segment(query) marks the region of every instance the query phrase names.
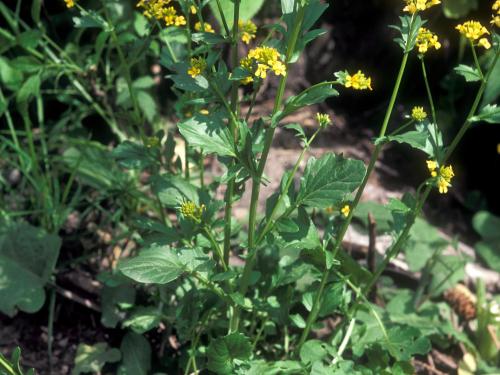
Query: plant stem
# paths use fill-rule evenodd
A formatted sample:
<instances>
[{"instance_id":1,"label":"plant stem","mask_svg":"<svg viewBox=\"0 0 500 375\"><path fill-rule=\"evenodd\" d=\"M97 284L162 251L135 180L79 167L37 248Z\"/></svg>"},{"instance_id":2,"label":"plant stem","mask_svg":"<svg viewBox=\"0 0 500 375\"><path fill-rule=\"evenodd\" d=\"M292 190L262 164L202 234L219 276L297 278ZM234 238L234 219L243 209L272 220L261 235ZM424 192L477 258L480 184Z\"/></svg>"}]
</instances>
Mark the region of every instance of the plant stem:
<instances>
[{"instance_id":1,"label":"plant stem","mask_svg":"<svg viewBox=\"0 0 500 375\"><path fill-rule=\"evenodd\" d=\"M225 196L224 231L224 248L223 259L227 264L229 261L230 249L231 245L232 217L232 209L235 186L235 179L233 178L228 181L227 190ZM232 42L231 57L232 69L235 69L238 63L238 42L239 26L240 0L235 0L234 5ZM238 104L238 81L233 81L231 89L230 123L233 123L232 129L233 142L237 144L238 134L237 118Z\"/></svg>"},{"instance_id":2,"label":"plant stem","mask_svg":"<svg viewBox=\"0 0 500 375\"><path fill-rule=\"evenodd\" d=\"M56 294L56 290L52 288L50 296L49 312L48 321L48 338L47 342L48 350L49 374L52 374L53 368L53 332L54 318L55 310Z\"/></svg>"},{"instance_id":3,"label":"plant stem","mask_svg":"<svg viewBox=\"0 0 500 375\"><path fill-rule=\"evenodd\" d=\"M427 94L429 102L431 108L431 112L433 120L434 126L437 127L437 119L434 102L432 94L428 80L427 74L424 57L421 57L420 60L421 60L421 64L422 72L425 84Z\"/></svg>"},{"instance_id":4,"label":"plant stem","mask_svg":"<svg viewBox=\"0 0 500 375\"><path fill-rule=\"evenodd\" d=\"M384 144L381 143L376 146L372 155L364 178L358 190L351 206L351 209L341 228L334 245L333 250L333 257L335 258L342 244L343 239L353 218L353 214L359 203L368 182L370 176L374 169L377 160ZM401 64L388 107L383 121L379 135L380 138L384 137L394 108L408 60L409 52L405 52ZM323 283L328 279L330 271L328 268L324 273L322 282L318 291L318 295L310 312L306 322L306 326L303 331L297 347L297 354L302 345L308 337L312 324L316 320L317 314L320 308L316 305L321 303L324 287Z\"/></svg>"},{"instance_id":5,"label":"plant stem","mask_svg":"<svg viewBox=\"0 0 500 375\"><path fill-rule=\"evenodd\" d=\"M332 362L332 364L335 364L339 362L342 358L342 356L346 348L351 336L356 322L356 318L352 318L350 322L345 335L341 343L337 352L337 355Z\"/></svg>"},{"instance_id":6,"label":"plant stem","mask_svg":"<svg viewBox=\"0 0 500 375\"><path fill-rule=\"evenodd\" d=\"M209 228L205 227L203 229L205 234L207 238L210 242L218 257L224 271L228 271L228 268L224 258L224 255L219 245L213 236Z\"/></svg>"}]
</instances>

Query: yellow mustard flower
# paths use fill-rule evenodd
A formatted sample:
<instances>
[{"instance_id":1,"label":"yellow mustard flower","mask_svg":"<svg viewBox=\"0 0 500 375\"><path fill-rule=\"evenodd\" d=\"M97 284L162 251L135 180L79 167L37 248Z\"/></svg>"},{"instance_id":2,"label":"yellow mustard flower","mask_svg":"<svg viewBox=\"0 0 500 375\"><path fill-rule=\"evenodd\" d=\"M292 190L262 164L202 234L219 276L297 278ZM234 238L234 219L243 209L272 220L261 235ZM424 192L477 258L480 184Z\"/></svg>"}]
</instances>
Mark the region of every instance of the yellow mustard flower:
<instances>
[{"instance_id":1,"label":"yellow mustard flower","mask_svg":"<svg viewBox=\"0 0 500 375\"><path fill-rule=\"evenodd\" d=\"M239 20L238 24L239 28L240 37L242 41L246 44L249 44L256 36L257 31L257 27L253 22L249 20L247 21Z\"/></svg>"},{"instance_id":2,"label":"yellow mustard flower","mask_svg":"<svg viewBox=\"0 0 500 375\"><path fill-rule=\"evenodd\" d=\"M492 7L493 13L492 17L491 24L495 25L495 26L500 28L500 0L496 0Z\"/></svg>"},{"instance_id":3,"label":"yellow mustard flower","mask_svg":"<svg viewBox=\"0 0 500 375\"><path fill-rule=\"evenodd\" d=\"M424 54L431 48L433 48L437 50L441 48L441 44L438 39L437 35L425 28L421 27L418 32L416 40L416 45L418 49L419 53Z\"/></svg>"},{"instance_id":4,"label":"yellow mustard flower","mask_svg":"<svg viewBox=\"0 0 500 375\"><path fill-rule=\"evenodd\" d=\"M188 71L187 72L192 78L196 78L197 76L201 75L206 68L207 63L205 59L201 57L198 58L195 57L191 58L191 65Z\"/></svg>"},{"instance_id":5,"label":"yellow mustard flower","mask_svg":"<svg viewBox=\"0 0 500 375\"><path fill-rule=\"evenodd\" d=\"M158 20L163 20L166 12L167 6L172 0L141 0L137 3L137 7L144 9L143 10L143 14L148 18L154 18Z\"/></svg>"},{"instance_id":6,"label":"yellow mustard flower","mask_svg":"<svg viewBox=\"0 0 500 375\"><path fill-rule=\"evenodd\" d=\"M439 175L438 179L437 184L439 191L441 194L445 194L448 192L448 188L451 187L451 181L452 179L455 175L453 169L451 165L447 166L441 166L439 170Z\"/></svg>"},{"instance_id":7,"label":"yellow mustard flower","mask_svg":"<svg viewBox=\"0 0 500 375\"><path fill-rule=\"evenodd\" d=\"M186 20L184 16L179 16L177 13L176 9L172 6L165 9L165 11L164 20L167 26L182 26L186 25Z\"/></svg>"},{"instance_id":8,"label":"yellow mustard flower","mask_svg":"<svg viewBox=\"0 0 500 375\"><path fill-rule=\"evenodd\" d=\"M182 216L187 219L200 223L203 215L203 213L206 207L203 204L199 206L194 203L195 202L189 201L185 201L180 204L179 210Z\"/></svg>"},{"instance_id":9,"label":"yellow mustard flower","mask_svg":"<svg viewBox=\"0 0 500 375\"><path fill-rule=\"evenodd\" d=\"M197 10L196 6L192 5L190 7L190 13L194 15L197 14Z\"/></svg>"},{"instance_id":10,"label":"yellow mustard flower","mask_svg":"<svg viewBox=\"0 0 500 375\"><path fill-rule=\"evenodd\" d=\"M342 214L344 217L348 217L350 213L351 209L349 205L347 205L347 204L343 206L341 210L340 210Z\"/></svg>"},{"instance_id":11,"label":"yellow mustard flower","mask_svg":"<svg viewBox=\"0 0 500 375\"><path fill-rule=\"evenodd\" d=\"M321 128L325 128L331 124L332 123L331 120L330 116L327 114L321 113L317 113L316 115L316 119L318 123Z\"/></svg>"},{"instance_id":12,"label":"yellow mustard flower","mask_svg":"<svg viewBox=\"0 0 500 375\"><path fill-rule=\"evenodd\" d=\"M208 115L210 114L209 110L205 109L201 109L200 108L199 113L203 115Z\"/></svg>"},{"instance_id":13,"label":"yellow mustard flower","mask_svg":"<svg viewBox=\"0 0 500 375\"><path fill-rule=\"evenodd\" d=\"M421 122L427 118L427 114L424 109L423 107L416 106L412 109L412 113L411 115L412 119L417 120L415 121Z\"/></svg>"},{"instance_id":14,"label":"yellow mustard flower","mask_svg":"<svg viewBox=\"0 0 500 375\"><path fill-rule=\"evenodd\" d=\"M432 177L436 177L437 176L437 172L436 170L438 166L438 164L436 161L432 160L427 160L426 163L427 163L427 167Z\"/></svg>"},{"instance_id":15,"label":"yellow mustard flower","mask_svg":"<svg viewBox=\"0 0 500 375\"><path fill-rule=\"evenodd\" d=\"M212 25L206 22L204 22L203 26L204 32L210 33L214 33L215 31L212 26ZM202 26L201 22L196 22L194 26L195 31L199 31L198 32L202 30Z\"/></svg>"},{"instance_id":16,"label":"yellow mustard flower","mask_svg":"<svg viewBox=\"0 0 500 375\"><path fill-rule=\"evenodd\" d=\"M480 22L476 21L467 21L462 24L457 25L456 28L462 35L471 41L474 42L478 41L478 44L486 49L490 49L491 45L487 38L485 38L482 36L490 34L486 27L481 24Z\"/></svg>"},{"instance_id":17,"label":"yellow mustard flower","mask_svg":"<svg viewBox=\"0 0 500 375\"><path fill-rule=\"evenodd\" d=\"M281 59L282 58L279 52L274 48L262 46L250 50L247 56L240 60L240 65L242 67L258 78L264 79L267 77L267 73L270 69L275 75L286 75L286 66ZM254 81L252 76L243 79L241 83L247 84Z\"/></svg>"},{"instance_id":18,"label":"yellow mustard flower","mask_svg":"<svg viewBox=\"0 0 500 375\"><path fill-rule=\"evenodd\" d=\"M405 0L406 4L406 5L403 10L404 11L410 13L410 14L414 14L420 11L423 11L441 3L441 1L439 0Z\"/></svg>"},{"instance_id":19,"label":"yellow mustard flower","mask_svg":"<svg viewBox=\"0 0 500 375\"><path fill-rule=\"evenodd\" d=\"M371 82L371 78L365 76L365 74L360 71L359 70L356 74L352 75L348 74L345 76L345 80L344 85L347 88L352 88L356 90L363 90L367 89L372 90Z\"/></svg>"},{"instance_id":20,"label":"yellow mustard flower","mask_svg":"<svg viewBox=\"0 0 500 375\"><path fill-rule=\"evenodd\" d=\"M64 0L67 8L71 8L75 6L75 1L73 0Z\"/></svg>"}]
</instances>

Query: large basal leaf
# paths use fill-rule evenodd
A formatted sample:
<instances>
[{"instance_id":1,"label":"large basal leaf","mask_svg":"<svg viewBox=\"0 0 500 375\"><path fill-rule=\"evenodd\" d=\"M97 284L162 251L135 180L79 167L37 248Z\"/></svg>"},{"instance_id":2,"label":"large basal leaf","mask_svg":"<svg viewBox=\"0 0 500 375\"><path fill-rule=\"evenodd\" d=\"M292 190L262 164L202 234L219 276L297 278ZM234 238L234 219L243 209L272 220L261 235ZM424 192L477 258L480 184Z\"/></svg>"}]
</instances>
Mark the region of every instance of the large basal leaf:
<instances>
[{"instance_id":1,"label":"large basal leaf","mask_svg":"<svg viewBox=\"0 0 500 375\"><path fill-rule=\"evenodd\" d=\"M55 266L59 253L61 241L57 235L48 234L42 229L34 227L26 223L6 223L0 222L0 311L8 315L14 315L17 308L23 311L32 313L37 311L42 307L45 300L44 286L49 279Z\"/></svg>"},{"instance_id":2,"label":"large basal leaf","mask_svg":"<svg viewBox=\"0 0 500 375\"><path fill-rule=\"evenodd\" d=\"M109 348L107 343L102 342L91 346L92 345L80 344L78 347L75 359L75 365L71 375L76 375L88 373L100 373L101 370L106 363L112 363L117 362L122 358L119 350L115 348Z\"/></svg>"},{"instance_id":3,"label":"large basal leaf","mask_svg":"<svg viewBox=\"0 0 500 375\"><path fill-rule=\"evenodd\" d=\"M123 363L120 367L118 373L120 375L148 375L151 368L151 347L148 340L141 335L134 333L128 333L123 339L120 348L122 353Z\"/></svg>"},{"instance_id":4,"label":"large basal leaf","mask_svg":"<svg viewBox=\"0 0 500 375\"><path fill-rule=\"evenodd\" d=\"M198 114L179 124L178 126L181 133L184 136L191 146L199 147L207 153L214 153L221 156L236 156L235 148L229 127L223 120L224 117L217 113L207 115Z\"/></svg>"},{"instance_id":5,"label":"large basal leaf","mask_svg":"<svg viewBox=\"0 0 500 375\"><path fill-rule=\"evenodd\" d=\"M207 350L208 362L207 368L215 373L223 375L228 374L234 374L236 366L235 360L243 361L248 359L251 355L252 349L249 339L241 333L234 333L227 336L218 338L212 341Z\"/></svg>"},{"instance_id":6,"label":"large basal leaf","mask_svg":"<svg viewBox=\"0 0 500 375\"><path fill-rule=\"evenodd\" d=\"M239 18L243 20L248 20L255 16L262 6L264 4L264 0L240 0L240 11ZM234 14L234 1L228 0L220 0L221 7L224 15L229 27L231 28L233 24ZM210 7L212 11L222 28L222 24L219 10L218 9L216 1L215 0L210 2Z\"/></svg>"},{"instance_id":7,"label":"large basal leaf","mask_svg":"<svg viewBox=\"0 0 500 375\"><path fill-rule=\"evenodd\" d=\"M308 162L303 176L301 180L301 184L297 199L297 204L319 208L325 208L339 203L343 201L349 193L353 192L361 183L365 175L366 171L363 161L347 159L342 156L329 153L318 159L311 157Z\"/></svg>"},{"instance_id":8,"label":"large basal leaf","mask_svg":"<svg viewBox=\"0 0 500 375\"><path fill-rule=\"evenodd\" d=\"M164 284L171 282L180 276L185 270L186 265L176 250L171 249L166 246L155 246L141 251L137 257L124 260L119 263L119 268L123 274L137 282L143 283Z\"/></svg>"}]
</instances>

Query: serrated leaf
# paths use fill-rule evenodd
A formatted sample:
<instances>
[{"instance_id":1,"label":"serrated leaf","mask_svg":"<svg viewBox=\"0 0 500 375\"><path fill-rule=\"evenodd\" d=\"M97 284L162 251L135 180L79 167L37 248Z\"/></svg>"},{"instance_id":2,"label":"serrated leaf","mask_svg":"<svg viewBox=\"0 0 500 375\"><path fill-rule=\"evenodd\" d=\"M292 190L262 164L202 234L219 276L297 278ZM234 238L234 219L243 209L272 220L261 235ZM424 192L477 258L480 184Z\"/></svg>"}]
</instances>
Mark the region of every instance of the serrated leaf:
<instances>
[{"instance_id":1,"label":"serrated leaf","mask_svg":"<svg viewBox=\"0 0 500 375\"><path fill-rule=\"evenodd\" d=\"M142 306L138 306L132 310L130 317L126 319L123 323L123 327L129 327L136 333L140 334L144 333L153 329L158 325L161 320L161 311L159 311L157 307L150 306L148 307Z\"/></svg>"},{"instance_id":2,"label":"serrated leaf","mask_svg":"<svg viewBox=\"0 0 500 375\"><path fill-rule=\"evenodd\" d=\"M300 357L301 361L305 364L313 363L317 361L321 361L328 355L328 351L326 348L327 344L319 340L310 340L305 342L300 351Z\"/></svg>"},{"instance_id":3,"label":"serrated leaf","mask_svg":"<svg viewBox=\"0 0 500 375\"><path fill-rule=\"evenodd\" d=\"M325 101L328 98L334 96L338 96L339 94L337 90L333 88L333 85L327 85L319 84L309 88L305 90L301 93L295 96L291 96L286 102L282 114L280 114L280 118L288 115L306 106L307 106Z\"/></svg>"},{"instance_id":4,"label":"serrated leaf","mask_svg":"<svg viewBox=\"0 0 500 375\"><path fill-rule=\"evenodd\" d=\"M378 144L388 142L397 142L403 144L407 144L416 149L420 150L424 150L426 146L428 138L428 134L424 132L419 131L411 131L404 133L396 135L383 137L376 140L374 144Z\"/></svg>"},{"instance_id":5,"label":"serrated leaf","mask_svg":"<svg viewBox=\"0 0 500 375\"><path fill-rule=\"evenodd\" d=\"M255 16L260 9L264 3L264 0L240 0L240 19L244 20L248 20ZM232 28L233 24L234 12L234 1L230 0L220 0L221 7L229 28ZM213 15L215 16L222 28L222 23L220 13L218 9L217 4L214 0L209 3Z\"/></svg>"},{"instance_id":6,"label":"serrated leaf","mask_svg":"<svg viewBox=\"0 0 500 375\"><path fill-rule=\"evenodd\" d=\"M179 129L181 133L192 146L199 147L203 149L205 153L214 153L221 156L236 156L233 140L228 126L224 123L223 118L220 113L214 113L216 114L206 115L198 114L179 124Z\"/></svg>"},{"instance_id":7,"label":"serrated leaf","mask_svg":"<svg viewBox=\"0 0 500 375\"><path fill-rule=\"evenodd\" d=\"M235 360L243 361L248 360L252 352L252 348L249 339L241 333L234 333L227 336L218 338L211 342L207 350L208 361L207 366L209 370L221 375L230 374L234 374L236 366Z\"/></svg>"},{"instance_id":8,"label":"serrated leaf","mask_svg":"<svg viewBox=\"0 0 500 375\"><path fill-rule=\"evenodd\" d=\"M364 177L366 170L363 162L358 160L346 159L342 156L329 153L324 155L319 159L312 157L308 161L301 183L297 198L297 204L307 206L319 208L326 208L342 202L348 194L354 191L361 183Z\"/></svg>"},{"instance_id":9,"label":"serrated leaf","mask_svg":"<svg viewBox=\"0 0 500 375\"><path fill-rule=\"evenodd\" d=\"M458 74L464 77L467 82L475 82L481 80L481 76L478 70L472 67L465 65L461 64L453 69Z\"/></svg>"},{"instance_id":10,"label":"serrated leaf","mask_svg":"<svg viewBox=\"0 0 500 375\"><path fill-rule=\"evenodd\" d=\"M141 170L146 168L154 164L155 160L148 149L145 146L134 143L130 141L124 141L115 148L112 152L113 156L122 167L129 169L134 169Z\"/></svg>"},{"instance_id":11,"label":"serrated leaf","mask_svg":"<svg viewBox=\"0 0 500 375\"><path fill-rule=\"evenodd\" d=\"M197 188L181 177L169 174L155 175L152 180L152 190L166 207L173 208L179 207L184 200L191 201L199 205L199 192Z\"/></svg>"},{"instance_id":12,"label":"serrated leaf","mask_svg":"<svg viewBox=\"0 0 500 375\"><path fill-rule=\"evenodd\" d=\"M500 123L500 108L496 105L491 105L489 104L484 107L483 107L478 115L471 118L471 121L475 122L484 121L489 123L496 124Z\"/></svg>"},{"instance_id":13,"label":"serrated leaf","mask_svg":"<svg viewBox=\"0 0 500 375\"><path fill-rule=\"evenodd\" d=\"M131 285L123 285L112 287L105 285L101 292L101 311L102 309L101 323L108 328L115 328L119 321L125 317L125 313L120 310L119 306L124 304L133 305L135 301L135 294L136 296L135 288Z\"/></svg>"},{"instance_id":14,"label":"serrated leaf","mask_svg":"<svg viewBox=\"0 0 500 375\"><path fill-rule=\"evenodd\" d=\"M417 328L411 327L396 326L388 330L388 337L387 348L392 356L399 361L409 361L415 354L419 354L423 355L426 354L430 351L431 347L430 341L427 337L423 337Z\"/></svg>"}]
</instances>

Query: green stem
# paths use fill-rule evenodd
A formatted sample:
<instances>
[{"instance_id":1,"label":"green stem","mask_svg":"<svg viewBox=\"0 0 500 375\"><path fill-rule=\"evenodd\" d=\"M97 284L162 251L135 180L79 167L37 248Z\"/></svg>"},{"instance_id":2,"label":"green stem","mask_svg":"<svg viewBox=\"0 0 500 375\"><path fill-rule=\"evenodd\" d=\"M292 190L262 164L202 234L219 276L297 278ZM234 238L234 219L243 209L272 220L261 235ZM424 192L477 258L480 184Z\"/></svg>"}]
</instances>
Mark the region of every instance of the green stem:
<instances>
[{"instance_id":1,"label":"green stem","mask_svg":"<svg viewBox=\"0 0 500 375\"><path fill-rule=\"evenodd\" d=\"M280 195L276 203L273 208L268 220L266 224L260 233L256 241L256 246L258 246L265 236L274 226L277 220L273 219L275 215L277 210L280 206L287 195L290 187L294 180L294 176L295 176L306 153L309 149L311 145L321 130L319 127L306 143L294 166L288 179L284 189ZM292 212L296 208L293 206L288 209L282 217L285 217Z\"/></svg>"},{"instance_id":2,"label":"green stem","mask_svg":"<svg viewBox=\"0 0 500 375\"><path fill-rule=\"evenodd\" d=\"M16 375L16 372L15 372L13 367L7 362L6 361L0 353L0 366L6 370L11 375Z\"/></svg>"},{"instance_id":3,"label":"green stem","mask_svg":"<svg viewBox=\"0 0 500 375\"><path fill-rule=\"evenodd\" d=\"M320 310L323 294L326 285L329 278L329 270L325 270L324 272L318 289L310 312L307 318L305 327L301 334L300 338L295 350L295 353L299 353L302 346L306 340Z\"/></svg>"},{"instance_id":4,"label":"green stem","mask_svg":"<svg viewBox=\"0 0 500 375\"><path fill-rule=\"evenodd\" d=\"M332 364L335 364L339 362L342 358L342 356L352 335L356 320L355 318L352 318L350 322L345 335L340 345L336 356L332 362Z\"/></svg>"},{"instance_id":5,"label":"green stem","mask_svg":"<svg viewBox=\"0 0 500 375\"><path fill-rule=\"evenodd\" d=\"M224 250L223 259L227 264L229 261L230 250L231 244L232 220L232 209L235 187L235 180L233 177L228 183L225 198L224 231ZM238 42L239 26L240 0L236 0L234 3L233 26L231 57L232 63L232 69L235 69L238 64ZM238 105L238 81L233 81L231 89L230 123L233 123L232 130L233 141L236 145L238 137L237 117Z\"/></svg>"},{"instance_id":6,"label":"green stem","mask_svg":"<svg viewBox=\"0 0 500 375\"><path fill-rule=\"evenodd\" d=\"M423 56L419 59L421 60L421 64L422 72L425 84L427 94L429 102L431 108L431 112L433 120L434 126L437 127L437 119L435 107L433 98L432 94L428 80L424 58Z\"/></svg>"},{"instance_id":7,"label":"green stem","mask_svg":"<svg viewBox=\"0 0 500 375\"><path fill-rule=\"evenodd\" d=\"M221 5L220 0L216 0L217 7L221 18L224 29L228 37L231 35L230 29L229 28Z\"/></svg>"},{"instance_id":8,"label":"green stem","mask_svg":"<svg viewBox=\"0 0 500 375\"><path fill-rule=\"evenodd\" d=\"M479 62L475 48L475 47L472 41L470 41L470 44L474 60L476 67L480 75L482 81L486 80L482 71L481 66Z\"/></svg>"},{"instance_id":9,"label":"green stem","mask_svg":"<svg viewBox=\"0 0 500 375\"><path fill-rule=\"evenodd\" d=\"M222 267L225 272L228 271L228 268L224 258L224 255L219 245L213 236L209 228L205 227L203 229L206 236L212 245L213 248L217 254L217 258L218 257Z\"/></svg>"},{"instance_id":10,"label":"green stem","mask_svg":"<svg viewBox=\"0 0 500 375\"><path fill-rule=\"evenodd\" d=\"M333 257L335 258L342 244L343 239L353 218L353 214L359 203L368 182L370 176L374 169L377 160L384 144L380 144L375 147L374 152L373 152L364 178L358 190L351 206L351 209L341 228L334 245L333 250ZM394 88L391 97L381 128L379 135L380 138L384 137L394 108L408 60L409 52L405 52L401 64ZM308 316L306 325L299 341L298 350L300 350L300 347L305 341L309 334L312 324L316 319L319 306L315 306L321 302L321 296L318 295ZM322 281L328 279L330 271L328 268L324 273ZM323 294L324 285L318 293Z\"/></svg>"}]
</instances>

